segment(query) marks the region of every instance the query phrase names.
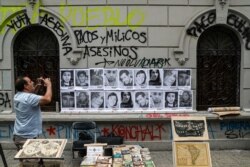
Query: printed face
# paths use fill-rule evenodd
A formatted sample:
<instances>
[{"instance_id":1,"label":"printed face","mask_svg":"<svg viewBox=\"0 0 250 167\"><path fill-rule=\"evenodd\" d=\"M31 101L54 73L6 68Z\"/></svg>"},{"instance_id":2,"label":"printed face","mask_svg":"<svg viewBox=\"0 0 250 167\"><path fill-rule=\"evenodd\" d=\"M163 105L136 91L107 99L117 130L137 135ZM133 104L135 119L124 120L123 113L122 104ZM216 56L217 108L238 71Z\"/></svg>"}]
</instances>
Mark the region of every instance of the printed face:
<instances>
[{"instance_id":1,"label":"printed face","mask_svg":"<svg viewBox=\"0 0 250 167\"><path fill-rule=\"evenodd\" d=\"M189 93L187 92L183 92L183 93L182 97L184 101L185 101L189 100L190 96L189 98Z\"/></svg>"},{"instance_id":2,"label":"printed face","mask_svg":"<svg viewBox=\"0 0 250 167\"><path fill-rule=\"evenodd\" d=\"M111 107L116 105L117 99L118 98L114 95L110 95L112 96L109 96L108 101L109 106L111 106Z\"/></svg>"},{"instance_id":3,"label":"printed face","mask_svg":"<svg viewBox=\"0 0 250 167\"><path fill-rule=\"evenodd\" d=\"M93 98L92 101L92 107L99 107L103 104L104 100L103 96L99 94L99 96Z\"/></svg>"},{"instance_id":4,"label":"printed face","mask_svg":"<svg viewBox=\"0 0 250 167\"><path fill-rule=\"evenodd\" d=\"M131 98L130 93L128 92L124 92L122 98L122 102L124 103L128 103Z\"/></svg>"},{"instance_id":5,"label":"printed face","mask_svg":"<svg viewBox=\"0 0 250 167\"><path fill-rule=\"evenodd\" d=\"M84 101L87 100L87 97L85 93L81 92L79 95L79 99L80 101Z\"/></svg>"},{"instance_id":6,"label":"printed face","mask_svg":"<svg viewBox=\"0 0 250 167\"><path fill-rule=\"evenodd\" d=\"M85 83L87 79L86 75L85 75L82 73L81 73L78 78L80 82L81 83Z\"/></svg>"},{"instance_id":7,"label":"printed face","mask_svg":"<svg viewBox=\"0 0 250 167\"><path fill-rule=\"evenodd\" d=\"M136 97L136 100L139 105L140 107L141 105L141 107L146 105L146 98L141 95L140 95Z\"/></svg>"},{"instance_id":8,"label":"printed face","mask_svg":"<svg viewBox=\"0 0 250 167\"><path fill-rule=\"evenodd\" d=\"M150 79L153 80L157 80L157 79L159 76L159 71L154 69L155 70L151 70L150 76L151 74Z\"/></svg>"},{"instance_id":9,"label":"printed face","mask_svg":"<svg viewBox=\"0 0 250 167\"><path fill-rule=\"evenodd\" d=\"M189 80L190 79L188 74L182 73L181 72L178 76L178 83L180 86L184 86L188 84Z\"/></svg>"},{"instance_id":10,"label":"printed face","mask_svg":"<svg viewBox=\"0 0 250 167\"><path fill-rule=\"evenodd\" d=\"M162 92L152 92L151 96L152 94L152 99L154 103L161 103L162 99L163 95L162 97Z\"/></svg>"},{"instance_id":11,"label":"printed face","mask_svg":"<svg viewBox=\"0 0 250 167\"><path fill-rule=\"evenodd\" d=\"M74 97L71 95L63 95L62 100L63 106L66 107L74 107Z\"/></svg>"},{"instance_id":12,"label":"printed face","mask_svg":"<svg viewBox=\"0 0 250 167\"><path fill-rule=\"evenodd\" d=\"M121 77L120 75L120 80L125 84L129 84L130 82L130 76L129 76L124 73L122 73Z\"/></svg>"},{"instance_id":13,"label":"printed face","mask_svg":"<svg viewBox=\"0 0 250 167\"><path fill-rule=\"evenodd\" d=\"M164 79L164 85L169 86L171 86L175 83L176 79L176 72L172 71L168 71L167 74Z\"/></svg>"},{"instance_id":14,"label":"printed face","mask_svg":"<svg viewBox=\"0 0 250 167\"><path fill-rule=\"evenodd\" d=\"M167 95L167 99L168 103L172 104L173 103L174 103L176 96L175 98L175 93L168 93Z\"/></svg>"},{"instance_id":15,"label":"printed face","mask_svg":"<svg viewBox=\"0 0 250 167\"><path fill-rule=\"evenodd\" d=\"M68 83L69 81L70 83L71 77L71 72L67 71L66 71L64 72L63 73L63 77L62 75L64 82Z\"/></svg>"},{"instance_id":16,"label":"printed face","mask_svg":"<svg viewBox=\"0 0 250 167\"><path fill-rule=\"evenodd\" d=\"M106 76L109 82L114 82L116 79L117 71L113 70L107 70L106 72Z\"/></svg>"},{"instance_id":17,"label":"printed face","mask_svg":"<svg viewBox=\"0 0 250 167\"><path fill-rule=\"evenodd\" d=\"M136 75L136 81L135 82L139 85L143 84L146 78L145 73L140 73Z\"/></svg>"}]
</instances>

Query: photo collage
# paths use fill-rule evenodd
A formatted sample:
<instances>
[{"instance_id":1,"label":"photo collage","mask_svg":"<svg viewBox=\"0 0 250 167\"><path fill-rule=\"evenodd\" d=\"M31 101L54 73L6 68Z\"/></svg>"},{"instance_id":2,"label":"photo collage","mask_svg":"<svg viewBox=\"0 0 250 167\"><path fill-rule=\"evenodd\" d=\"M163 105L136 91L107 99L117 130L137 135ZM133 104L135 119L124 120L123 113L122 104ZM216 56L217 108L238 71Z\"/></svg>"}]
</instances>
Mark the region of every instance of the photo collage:
<instances>
[{"instance_id":1,"label":"photo collage","mask_svg":"<svg viewBox=\"0 0 250 167\"><path fill-rule=\"evenodd\" d=\"M165 112L169 111L171 112L175 111L192 110L193 102L193 93L191 89L191 69L154 69L156 68L148 69L134 69L102 68L91 68L89 69L60 69L60 76L61 100L61 111L79 112L104 111L117 112L121 111L145 112L160 111Z\"/></svg>"}]
</instances>

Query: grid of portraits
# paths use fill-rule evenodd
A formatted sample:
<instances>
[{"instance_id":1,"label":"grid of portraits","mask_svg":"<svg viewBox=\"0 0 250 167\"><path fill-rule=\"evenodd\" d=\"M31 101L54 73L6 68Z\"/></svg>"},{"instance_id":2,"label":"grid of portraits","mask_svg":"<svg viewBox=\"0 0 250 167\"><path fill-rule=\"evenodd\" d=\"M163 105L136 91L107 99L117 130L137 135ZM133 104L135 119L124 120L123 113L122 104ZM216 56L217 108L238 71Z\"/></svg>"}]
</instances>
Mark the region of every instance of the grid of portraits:
<instances>
[{"instance_id":1,"label":"grid of portraits","mask_svg":"<svg viewBox=\"0 0 250 167\"><path fill-rule=\"evenodd\" d=\"M104 111L121 111L125 110L138 111L150 111L154 110L163 111L174 111L192 109L193 99L193 93L191 89L191 69L154 69L156 68L148 69L118 69L114 68L110 69L102 68L92 68L88 69L60 69L61 76L60 81L61 85L61 111L75 110L78 111L80 110L85 111L93 110Z\"/></svg>"}]
</instances>

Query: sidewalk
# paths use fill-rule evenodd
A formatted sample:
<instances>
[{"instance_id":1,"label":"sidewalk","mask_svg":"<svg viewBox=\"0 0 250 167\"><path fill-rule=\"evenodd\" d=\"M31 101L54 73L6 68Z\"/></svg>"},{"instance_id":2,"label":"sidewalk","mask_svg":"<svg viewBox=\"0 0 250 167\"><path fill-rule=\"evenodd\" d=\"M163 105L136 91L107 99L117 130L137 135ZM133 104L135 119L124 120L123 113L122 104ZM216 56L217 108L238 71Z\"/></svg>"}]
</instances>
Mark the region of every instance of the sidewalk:
<instances>
[{"instance_id":1,"label":"sidewalk","mask_svg":"<svg viewBox=\"0 0 250 167\"><path fill-rule=\"evenodd\" d=\"M249 167L250 165L250 150L212 150L211 153L213 167ZM151 152L152 159L153 159L157 167L173 167L172 155L172 151L155 151ZM78 167L81 161L80 157L72 161L72 155L71 151L67 150L63 152L63 154L65 158L64 163L64 167ZM14 159L15 153L16 155L16 150L4 150L5 156L7 161L8 167L19 167L19 161ZM1 159L0 163L0 167L4 167Z\"/></svg>"}]
</instances>

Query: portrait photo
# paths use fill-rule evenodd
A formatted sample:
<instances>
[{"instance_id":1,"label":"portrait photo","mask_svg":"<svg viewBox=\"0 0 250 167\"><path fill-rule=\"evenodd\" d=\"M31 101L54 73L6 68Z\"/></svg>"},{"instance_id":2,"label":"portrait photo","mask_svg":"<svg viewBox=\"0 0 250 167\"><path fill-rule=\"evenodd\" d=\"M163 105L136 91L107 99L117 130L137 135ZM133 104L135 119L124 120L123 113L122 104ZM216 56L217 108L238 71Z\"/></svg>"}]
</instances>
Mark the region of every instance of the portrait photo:
<instances>
[{"instance_id":1,"label":"portrait photo","mask_svg":"<svg viewBox=\"0 0 250 167\"><path fill-rule=\"evenodd\" d=\"M148 84L148 70L146 69L135 69L134 72L134 88L137 89L137 88L140 89L146 89Z\"/></svg>"},{"instance_id":2,"label":"portrait photo","mask_svg":"<svg viewBox=\"0 0 250 167\"><path fill-rule=\"evenodd\" d=\"M165 93L165 108L171 109L179 107L178 106L178 91L168 91L166 92Z\"/></svg>"},{"instance_id":3,"label":"portrait photo","mask_svg":"<svg viewBox=\"0 0 250 167\"><path fill-rule=\"evenodd\" d=\"M134 100L135 98L135 105L136 103L135 107L136 109L140 108L145 109L149 108L149 92L147 91L137 91L134 93L135 97Z\"/></svg>"},{"instance_id":4,"label":"portrait photo","mask_svg":"<svg viewBox=\"0 0 250 167\"><path fill-rule=\"evenodd\" d=\"M121 91L120 94L120 100L121 98L120 107L122 109L132 109L134 107L133 100L134 102L133 97L133 92L129 91Z\"/></svg>"},{"instance_id":5,"label":"portrait photo","mask_svg":"<svg viewBox=\"0 0 250 167\"><path fill-rule=\"evenodd\" d=\"M61 92L61 107L62 109L66 108L70 109L75 108L75 92L73 91L68 91L66 92Z\"/></svg>"},{"instance_id":6,"label":"portrait photo","mask_svg":"<svg viewBox=\"0 0 250 167\"><path fill-rule=\"evenodd\" d=\"M150 108L160 109L164 108L164 92L162 91L150 91Z\"/></svg>"},{"instance_id":7,"label":"portrait photo","mask_svg":"<svg viewBox=\"0 0 250 167\"><path fill-rule=\"evenodd\" d=\"M118 93L120 92L115 91L109 92L111 91L106 91L105 94L105 108L110 109L119 109L119 95Z\"/></svg>"},{"instance_id":8,"label":"portrait photo","mask_svg":"<svg viewBox=\"0 0 250 167\"><path fill-rule=\"evenodd\" d=\"M101 68L93 68L91 69L90 70L90 86L93 88L97 88L102 89L103 87L103 69Z\"/></svg>"},{"instance_id":9,"label":"portrait photo","mask_svg":"<svg viewBox=\"0 0 250 167\"><path fill-rule=\"evenodd\" d=\"M91 92L91 107L89 108L94 109L103 109L104 107L104 91L95 91Z\"/></svg>"},{"instance_id":10,"label":"portrait photo","mask_svg":"<svg viewBox=\"0 0 250 167\"><path fill-rule=\"evenodd\" d=\"M131 88L129 89L133 88L133 71L132 69L126 70L128 69L120 69L119 72L119 88Z\"/></svg>"},{"instance_id":11,"label":"portrait photo","mask_svg":"<svg viewBox=\"0 0 250 167\"><path fill-rule=\"evenodd\" d=\"M75 70L75 84L76 88L78 88L87 89L89 85L89 70L87 69L77 69L79 70Z\"/></svg>"},{"instance_id":12,"label":"portrait photo","mask_svg":"<svg viewBox=\"0 0 250 167\"><path fill-rule=\"evenodd\" d=\"M74 87L74 70L66 69L61 69L60 72L61 88L63 89L67 88L65 89L72 89L70 88Z\"/></svg>"},{"instance_id":13,"label":"portrait photo","mask_svg":"<svg viewBox=\"0 0 250 167\"><path fill-rule=\"evenodd\" d=\"M116 69L104 69L104 85L105 89L116 89L118 86L118 70Z\"/></svg>"},{"instance_id":14,"label":"portrait photo","mask_svg":"<svg viewBox=\"0 0 250 167\"><path fill-rule=\"evenodd\" d=\"M162 86L162 69L149 69L149 87L152 88L158 88Z\"/></svg>"},{"instance_id":15,"label":"portrait photo","mask_svg":"<svg viewBox=\"0 0 250 167\"><path fill-rule=\"evenodd\" d=\"M89 92L87 91L77 91L75 92L76 96L76 108L88 109L89 107L89 103L90 101L89 96Z\"/></svg>"},{"instance_id":16,"label":"portrait photo","mask_svg":"<svg viewBox=\"0 0 250 167\"><path fill-rule=\"evenodd\" d=\"M192 91L190 90L180 90L179 93L179 107L190 108L192 107L193 99Z\"/></svg>"},{"instance_id":17,"label":"portrait photo","mask_svg":"<svg viewBox=\"0 0 250 167\"><path fill-rule=\"evenodd\" d=\"M166 69L164 69L163 72L163 86L166 87L176 87L177 85L177 80L178 70Z\"/></svg>"},{"instance_id":18,"label":"portrait photo","mask_svg":"<svg viewBox=\"0 0 250 167\"><path fill-rule=\"evenodd\" d=\"M190 87L191 85L191 70L178 70L178 86L181 87Z\"/></svg>"}]
</instances>

